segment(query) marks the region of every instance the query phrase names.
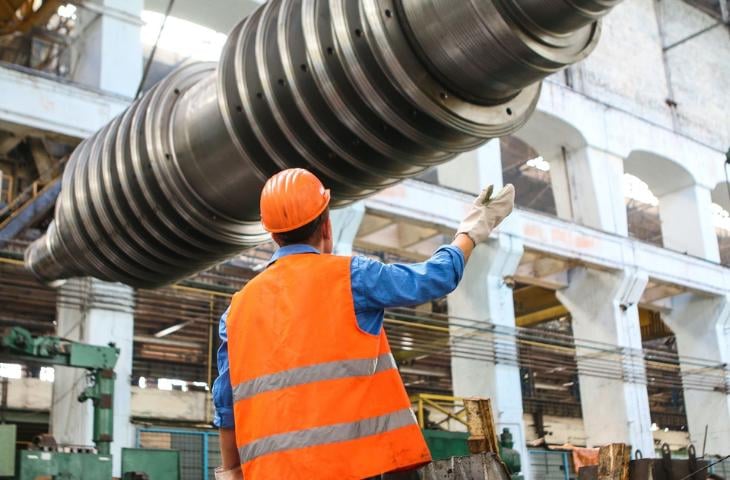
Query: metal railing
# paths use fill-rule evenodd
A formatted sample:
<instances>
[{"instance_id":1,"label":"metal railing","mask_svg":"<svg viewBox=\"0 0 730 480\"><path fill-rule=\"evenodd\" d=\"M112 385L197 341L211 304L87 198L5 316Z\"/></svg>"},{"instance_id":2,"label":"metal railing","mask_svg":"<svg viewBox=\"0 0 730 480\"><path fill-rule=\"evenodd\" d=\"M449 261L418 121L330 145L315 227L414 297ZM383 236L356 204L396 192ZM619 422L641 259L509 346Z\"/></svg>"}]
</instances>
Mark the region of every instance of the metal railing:
<instances>
[{"instance_id":1,"label":"metal railing","mask_svg":"<svg viewBox=\"0 0 730 480\"><path fill-rule=\"evenodd\" d=\"M440 427L449 420L454 420L466 426L466 411L461 397L436 394L421 393L411 396L411 403L415 406L418 423L421 428L427 428ZM444 418L437 421L431 421L428 418L428 409L432 409L444 415Z\"/></svg>"},{"instance_id":2,"label":"metal railing","mask_svg":"<svg viewBox=\"0 0 730 480\"><path fill-rule=\"evenodd\" d=\"M214 470L220 463L220 455L218 439L219 435L217 431L168 428L145 428L137 428L136 439L136 448L145 448L170 449L180 451L181 471L181 480L211 480L215 478Z\"/></svg>"},{"instance_id":3,"label":"metal railing","mask_svg":"<svg viewBox=\"0 0 730 480\"><path fill-rule=\"evenodd\" d=\"M730 478L730 459L726 459L711 467L710 467L709 471L714 474L726 479ZM716 460L710 457L710 462L715 461Z\"/></svg>"},{"instance_id":4,"label":"metal railing","mask_svg":"<svg viewBox=\"0 0 730 480\"><path fill-rule=\"evenodd\" d=\"M576 477L572 473L572 462L570 452L564 451L538 450L528 450L532 480L569 480Z\"/></svg>"}]
</instances>

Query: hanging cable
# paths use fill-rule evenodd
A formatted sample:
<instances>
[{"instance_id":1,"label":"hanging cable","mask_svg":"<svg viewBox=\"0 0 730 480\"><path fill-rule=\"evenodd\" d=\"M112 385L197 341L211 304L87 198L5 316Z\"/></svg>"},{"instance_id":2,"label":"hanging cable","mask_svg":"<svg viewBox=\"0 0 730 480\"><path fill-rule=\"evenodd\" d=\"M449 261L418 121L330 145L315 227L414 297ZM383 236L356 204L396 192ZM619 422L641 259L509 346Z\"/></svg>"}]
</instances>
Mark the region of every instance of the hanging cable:
<instances>
[{"instance_id":1,"label":"hanging cable","mask_svg":"<svg viewBox=\"0 0 730 480\"><path fill-rule=\"evenodd\" d=\"M726 181L726 187L728 195L728 199L730 202L730 178L728 174L728 166L730 163L730 147L726 153L726 158L724 166L724 170Z\"/></svg>"},{"instance_id":2,"label":"hanging cable","mask_svg":"<svg viewBox=\"0 0 730 480\"><path fill-rule=\"evenodd\" d=\"M715 23L692 34L663 48L663 51L666 52L676 47L685 43L714 29L719 26L724 25L724 21L719 21Z\"/></svg>"},{"instance_id":3,"label":"hanging cable","mask_svg":"<svg viewBox=\"0 0 730 480\"><path fill-rule=\"evenodd\" d=\"M148 75L152 63L155 56L156 50L170 13L173 7L175 0L169 0L157 37L149 56L145 64L144 70L134 97L135 99L139 97L142 92L143 87Z\"/></svg>"},{"instance_id":4,"label":"hanging cable","mask_svg":"<svg viewBox=\"0 0 730 480\"><path fill-rule=\"evenodd\" d=\"M730 458L730 455L726 455L718 460L707 465L697 470L692 472L685 476L679 479L680 480L686 480L693 477L695 474L703 471Z\"/></svg>"}]
</instances>

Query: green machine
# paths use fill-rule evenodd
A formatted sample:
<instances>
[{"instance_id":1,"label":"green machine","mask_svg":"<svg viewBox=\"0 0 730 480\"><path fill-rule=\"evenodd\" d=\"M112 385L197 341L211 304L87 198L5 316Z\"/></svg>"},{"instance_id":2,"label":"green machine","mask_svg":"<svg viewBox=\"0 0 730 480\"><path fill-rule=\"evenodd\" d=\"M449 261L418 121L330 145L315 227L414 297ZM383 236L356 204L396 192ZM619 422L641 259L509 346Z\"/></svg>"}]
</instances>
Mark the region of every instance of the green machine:
<instances>
[{"instance_id":1,"label":"green machine","mask_svg":"<svg viewBox=\"0 0 730 480\"><path fill-rule=\"evenodd\" d=\"M0 338L0 359L32 364L63 366L88 370L88 385L78 398L80 402L91 401L93 405L93 440L95 447L58 447L50 435L41 436L33 449L22 450L10 455L16 459L14 478L18 480L33 480L39 477L63 480L103 480L112 478L112 458L110 450L113 439L113 404L115 373L114 368L119 356L119 349L112 343L106 346L98 346L75 342L53 336L32 336L30 332L20 327L14 327ZM128 478L177 480L179 476L179 452L170 450L166 452L125 449L123 456L123 477ZM13 428L11 442L9 433L0 436L0 441L7 438L0 446L2 452L15 451L15 432ZM144 472L145 466L167 464L165 477ZM0 478L7 473L0 471Z\"/></svg>"},{"instance_id":2,"label":"green machine","mask_svg":"<svg viewBox=\"0 0 730 480\"><path fill-rule=\"evenodd\" d=\"M499 450L500 450L499 455L502 461L508 469L511 475L511 480L523 480L524 477L521 473L521 459L520 454L517 450L513 449L514 444L512 434L508 428L504 428L500 435Z\"/></svg>"},{"instance_id":3,"label":"green machine","mask_svg":"<svg viewBox=\"0 0 730 480\"><path fill-rule=\"evenodd\" d=\"M421 429L431 454L433 460L443 460L453 457L469 456L470 453L467 441L469 434L465 432L456 432L433 429Z\"/></svg>"}]
</instances>

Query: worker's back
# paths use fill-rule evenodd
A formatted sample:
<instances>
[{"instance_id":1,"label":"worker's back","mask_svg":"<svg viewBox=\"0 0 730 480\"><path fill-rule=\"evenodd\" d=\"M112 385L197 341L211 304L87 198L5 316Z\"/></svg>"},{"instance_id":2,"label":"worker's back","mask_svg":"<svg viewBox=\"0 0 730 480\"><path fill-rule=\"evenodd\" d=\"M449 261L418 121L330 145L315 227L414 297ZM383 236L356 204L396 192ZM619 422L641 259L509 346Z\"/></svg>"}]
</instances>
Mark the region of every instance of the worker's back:
<instances>
[{"instance_id":1,"label":"worker's back","mask_svg":"<svg viewBox=\"0 0 730 480\"><path fill-rule=\"evenodd\" d=\"M397 370L384 332L374 335L362 331L357 324L350 283L350 258L329 255L301 254L280 258L234 297L227 322L231 383L233 387L236 437L246 480L290 478L325 479L360 479L388 471L418 466L430 460L430 455L410 408L410 403Z\"/></svg>"}]
</instances>

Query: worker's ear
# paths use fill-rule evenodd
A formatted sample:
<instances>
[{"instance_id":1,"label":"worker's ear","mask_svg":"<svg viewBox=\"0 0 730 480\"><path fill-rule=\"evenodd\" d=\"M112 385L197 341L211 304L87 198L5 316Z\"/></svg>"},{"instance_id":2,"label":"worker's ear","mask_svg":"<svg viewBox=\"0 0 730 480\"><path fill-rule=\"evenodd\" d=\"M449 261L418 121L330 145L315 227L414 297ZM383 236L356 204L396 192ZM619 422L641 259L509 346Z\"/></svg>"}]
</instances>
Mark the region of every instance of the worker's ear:
<instances>
[{"instance_id":1,"label":"worker's ear","mask_svg":"<svg viewBox=\"0 0 730 480\"><path fill-rule=\"evenodd\" d=\"M322 225L322 239L327 241L332 240L333 236L332 226L331 219L328 213L323 220Z\"/></svg>"},{"instance_id":2,"label":"worker's ear","mask_svg":"<svg viewBox=\"0 0 730 480\"><path fill-rule=\"evenodd\" d=\"M284 245L284 242L280 235L276 233L272 233L271 236L275 243L280 247Z\"/></svg>"},{"instance_id":3,"label":"worker's ear","mask_svg":"<svg viewBox=\"0 0 730 480\"><path fill-rule=\"evenodd\" d=\"M321 226L320 243L319 247L321 252L327 254L332 254L334 249L333 235L332 226L329 214L327 214L322 220Z\"/></svg>"}]
</instances>

